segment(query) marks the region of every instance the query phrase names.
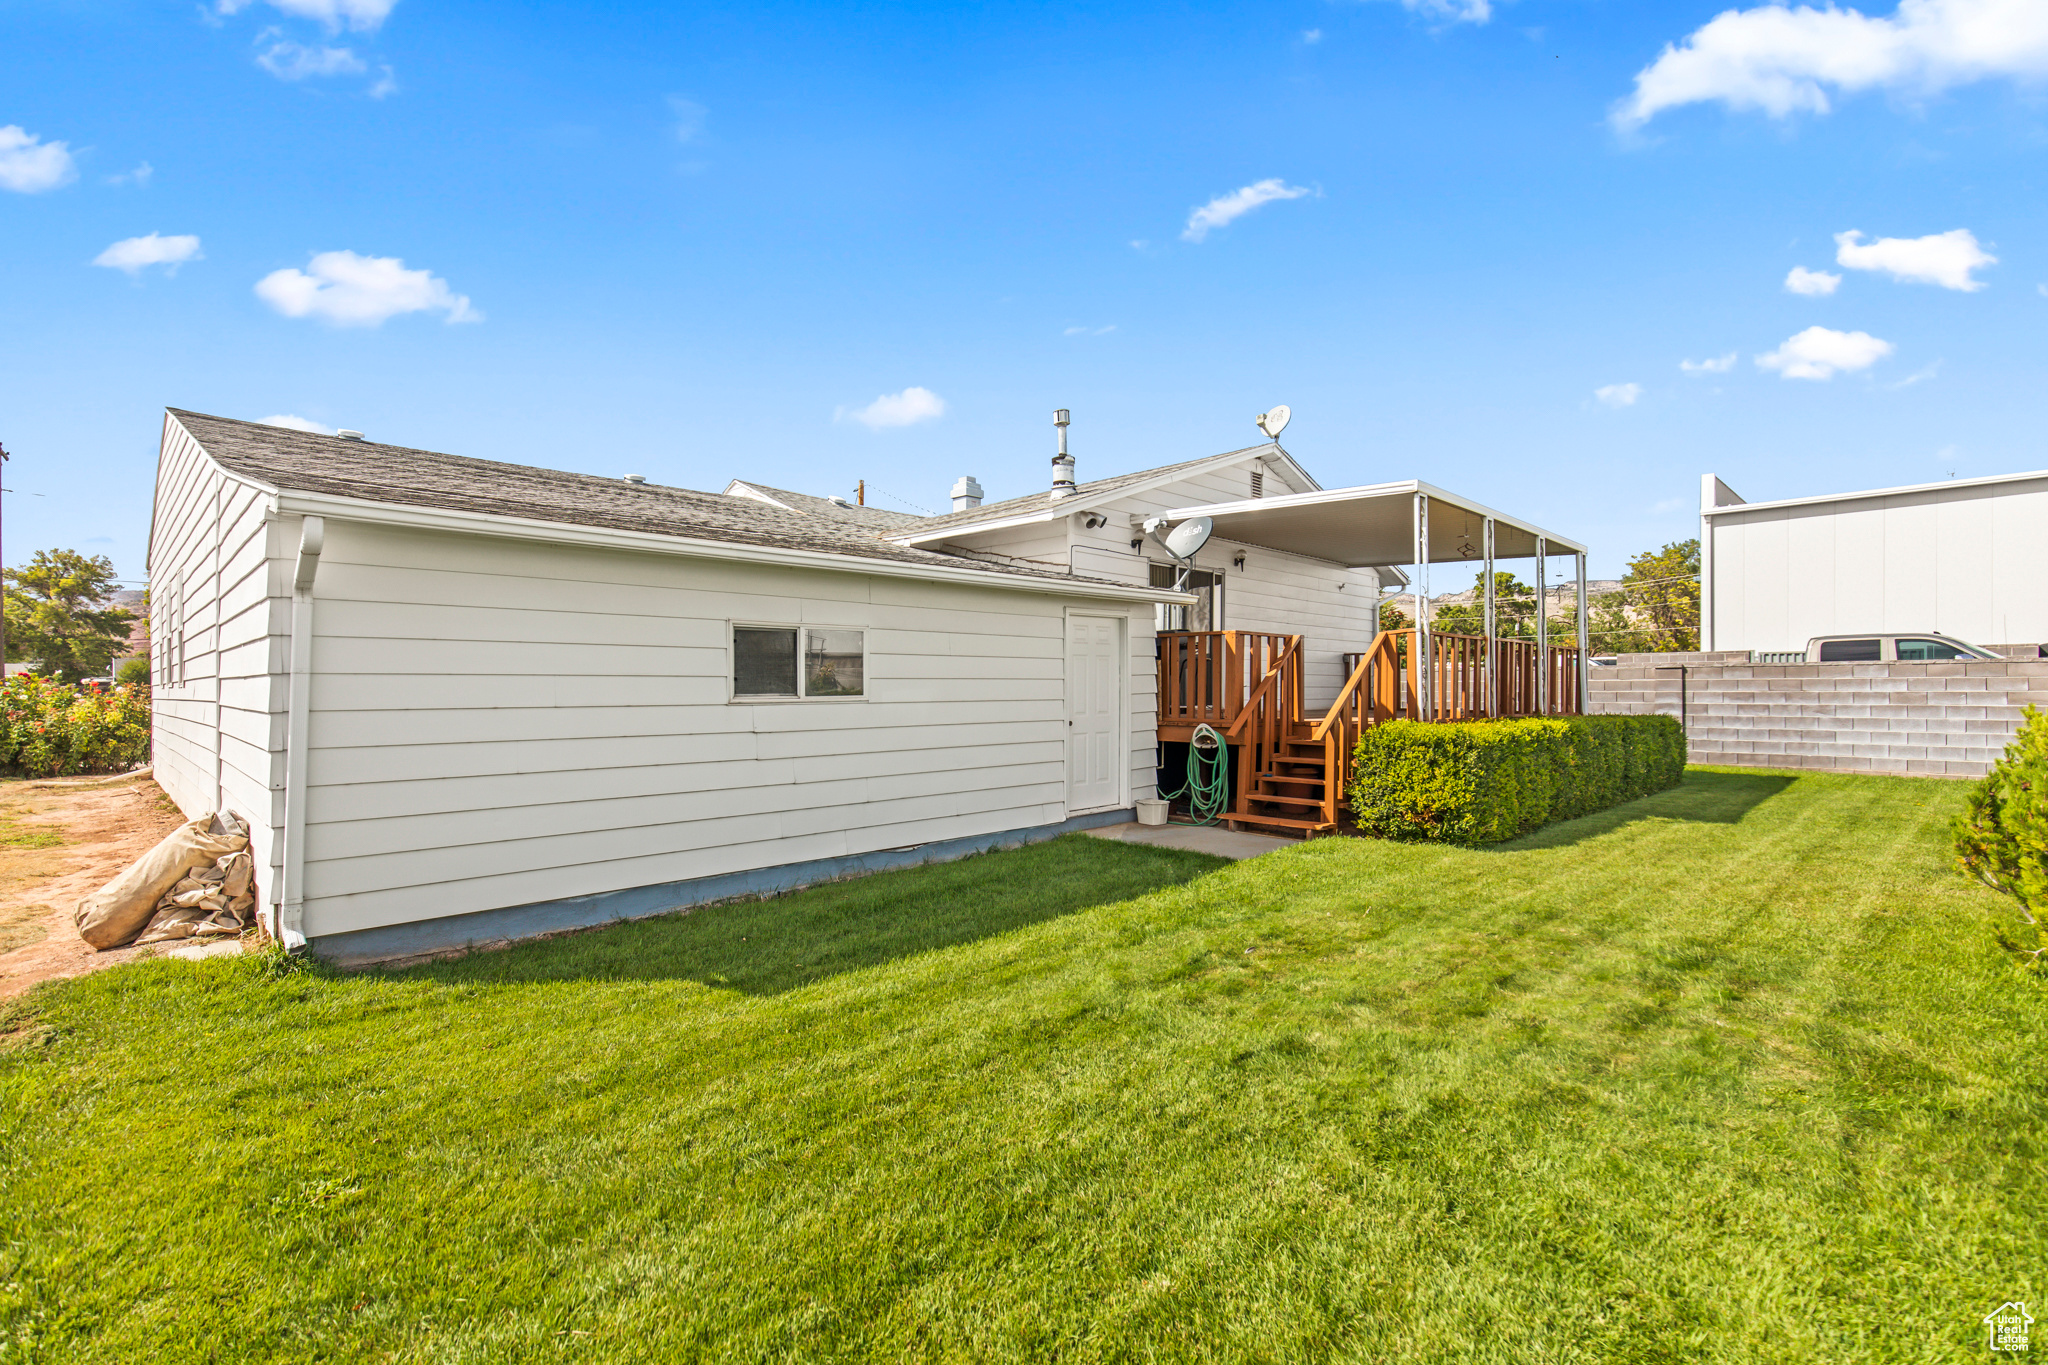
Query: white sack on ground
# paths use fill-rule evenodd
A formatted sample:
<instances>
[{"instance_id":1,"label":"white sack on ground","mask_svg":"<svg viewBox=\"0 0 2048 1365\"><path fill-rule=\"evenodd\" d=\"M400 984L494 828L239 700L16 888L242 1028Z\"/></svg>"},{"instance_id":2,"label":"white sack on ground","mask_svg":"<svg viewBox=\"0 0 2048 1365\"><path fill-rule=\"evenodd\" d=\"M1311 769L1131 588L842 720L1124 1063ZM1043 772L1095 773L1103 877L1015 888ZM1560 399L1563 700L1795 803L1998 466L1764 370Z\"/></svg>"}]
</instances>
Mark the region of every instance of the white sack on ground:
<instances>
[{"instance_id":1,"label":"white sack on ground","mask_svg":"<svg viewBox=\"0 0 2048 1365\"><path fill-rule=\"evenodd\" d=\"M98 891L78 902L74 916L81 938L98 951L123 946L150 922L162 898L197 868L218 866L219 860L247 849L248 831L231 813L203 815L174 831Z\"/></svg>"},{"instance_id":2,"label":"white sack on ground","mask_svg":"<svg viewBox=\"0 0 2048 1365\"><path fill-rule=\"evenodd\" d=\"M215 864L194 869L164 894L150 922L135 942L140 945L203 937L239 935L253 923L254 898L251 885L254 864L248 852L238 852L219 859Z\"/></svg>"}]
</instances>

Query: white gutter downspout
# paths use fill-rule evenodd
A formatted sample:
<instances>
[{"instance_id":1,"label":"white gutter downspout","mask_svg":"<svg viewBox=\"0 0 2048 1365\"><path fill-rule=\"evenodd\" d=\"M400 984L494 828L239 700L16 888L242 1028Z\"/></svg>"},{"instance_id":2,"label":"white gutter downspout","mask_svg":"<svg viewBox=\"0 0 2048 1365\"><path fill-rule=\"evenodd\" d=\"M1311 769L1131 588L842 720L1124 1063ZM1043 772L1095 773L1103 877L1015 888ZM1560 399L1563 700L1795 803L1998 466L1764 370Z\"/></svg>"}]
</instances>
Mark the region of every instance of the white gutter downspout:
<instances>
[{"instance_id":1,"label":"white gutter downspout","mask_svg":"<svg viewBox=\"0 0 2048 1365\"><path fill-rule=\"evenodd\" d=\"M282 898L278 916L277 937L288 951L297 952L306 948L303 919L304 837L310 674L313 627L313 585L324 546L325 520L320 516L304 516L294 575L287 730L285 839Z\"/></svg>"}]
</instances>

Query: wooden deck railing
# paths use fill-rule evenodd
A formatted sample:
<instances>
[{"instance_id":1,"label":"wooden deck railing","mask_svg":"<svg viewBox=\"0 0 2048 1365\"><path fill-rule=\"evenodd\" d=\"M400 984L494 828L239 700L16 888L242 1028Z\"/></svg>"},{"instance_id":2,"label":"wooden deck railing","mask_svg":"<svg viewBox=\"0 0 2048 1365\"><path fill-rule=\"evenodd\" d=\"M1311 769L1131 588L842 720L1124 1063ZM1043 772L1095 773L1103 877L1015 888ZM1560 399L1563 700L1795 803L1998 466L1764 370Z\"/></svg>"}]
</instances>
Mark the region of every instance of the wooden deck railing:
<instances>
[{"instance_id":1,"label":"wooden deck railing","mask_svg":"<svg viewBox=\"0 0 2048 1365\"><path fill-rule=\"evenodd\" d=\"M1254 774L1271 771L1282 744L1290 738L1303 713L1303 642L1301 636L1284 637L1288 642L1253 689L1224 733L1226 743L1243 746L1242 772ZM1241 809L1247 784L1240 782L1238 805Z\"/></svg>"},{"instance_id":2,"label":"wooden deck railing","mask_svg":"<svg viewBox=\"0 0 2048 1365\"><path fill-rule=\"evenodd\" d=\"M1290 648L1298 649L1302 636L1267 632L1215 631L1158 633L1158 720L1160 725L1190 727L1204 722L1223 730L1236 720L1249 697Z\"/></svg>"},{"instance_id":3,"label":"wooden deck railing","mask_svg":"<svg viewBox=\"0 0 2048 1365\"><path fill-rule=\"evenodd\" d=\"M1251 787L1262 775L1284 790L1266 794L1267 803L1286 797L1294 807L1311 808L1319 798L1298 794L1302 768L1321 762L1320 824L1335 829L1357 741L1366 728L1395 719L1446 721L1538 715L1538 669L1547 669L1549 715L1576 714L1580 660L1576 648L1552 646L1541 663L1533 640L1494 640L1494 693L1488 706L1487 679L1488 641L1482 637L1432 633L1425 661L1418 631L1380 632L1366 652L1344 655L1347 677L1334 702L1318 720L1305 710L1305 653L1303 636L1255 632L1159 632L1159 726L1161 739L1184 739L1201 722L1215 726L1240 753L1233 765L1242 773L1232 817L1255 824L1263 818L1249 808L1262 798Z\"/></svg>"},{"instance_id":4,"label":"wooden deck railing","mask_svg":"<svg viewBox=\"0 0 2048 1365\"><path fill-rule=\"evenodd\" d=\"M1499 638L1495 680L1497 703L1491 710L1485 704L1486 641L1483 637L1432 633L1431 640L1432 669L1430 674L1432 701L1427 719L1452 720L1538 715L1536 644L1528 640ZM1578 713L1578 652L1575 647L1553 646L1548 649L1550 715L1566 715ZM1375 651L1390 635L1398 641L1399 670L1397 718L1418 718L1422 713L1415 701L1415 685L1407 666L1417 631L1387 632L1374 641ZM1371 651L1343 655L1346 674L1355 674L1372 655Z\"/></svg>"}]
</instances>

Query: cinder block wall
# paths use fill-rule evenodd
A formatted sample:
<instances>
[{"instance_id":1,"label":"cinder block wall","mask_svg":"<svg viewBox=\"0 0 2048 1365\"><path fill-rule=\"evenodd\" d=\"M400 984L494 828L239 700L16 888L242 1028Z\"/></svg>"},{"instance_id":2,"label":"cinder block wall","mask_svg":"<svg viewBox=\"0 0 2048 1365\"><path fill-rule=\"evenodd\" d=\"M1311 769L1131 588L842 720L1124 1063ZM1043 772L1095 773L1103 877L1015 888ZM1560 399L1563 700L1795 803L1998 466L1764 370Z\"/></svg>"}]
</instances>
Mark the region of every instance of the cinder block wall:
<instances>
[{"instance_id":1,"label":"cinder block wall","mask_svg":"<svg viewBox=\"0 0 2048 1365\"><path fill-rule=\"evenodd\" d=\"M2002 753L2029 702L2048 711L2048 660L1922 664L1750 664L1746 653L1620 655L1618 666L1589 669L1590 710L1595 713L1679 715L1682 677L1692 763L1960 777L1980 777Z\"/></svg>"}]
</instances>

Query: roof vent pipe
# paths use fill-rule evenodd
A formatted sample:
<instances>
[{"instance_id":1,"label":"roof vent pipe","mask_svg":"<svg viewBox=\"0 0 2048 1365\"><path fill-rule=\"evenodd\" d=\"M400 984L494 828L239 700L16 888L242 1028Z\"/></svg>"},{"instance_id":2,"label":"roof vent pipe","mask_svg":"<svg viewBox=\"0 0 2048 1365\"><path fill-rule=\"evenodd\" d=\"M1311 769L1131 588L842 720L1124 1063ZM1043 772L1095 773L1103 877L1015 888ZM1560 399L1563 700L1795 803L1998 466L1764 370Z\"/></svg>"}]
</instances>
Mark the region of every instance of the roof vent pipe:
<instances>
[{"instance_id":1,"label":"roof vent pipe","mask_svg":"<svg viewBox=\"0 0 2048 1365\"><path fill-rule=\"evenodd\" d=\"M335 435L340 439L359 442L365 439L362 431L350 429L341 429L336 431Z\"/></svg>"},{"instance_id":2,"label":"roof vent pipe","mask_svg":"<svg viewBox=\"0 0 2048 1365\"><path fill-rule=\"evenodd\" d=\"M963 475L951 489L952 510L957 512L979 507L983 501L984 491L973 475Z\"/></svg>"},{"instance_id":3,"label":"roof vent pipe","mask_svg":"<svg viewBox=\"0 0 2048 1365\"><path fill-rule=\"evenodd\" d=\"M1057 409L1054 422L1058 435L1058 452L1052 460L1053 478L1050 499L1056 500L1075 495L1075 460L1067 451L1067 428L1069 424L1069 409Z\"/></svg>"},{"instance_id":4,"label":"roof vent pipe","mask_svg":"<svg viewBox=\"0 0 2048 1365\"><path fill-rule=\"evenodd\" d=\"M629 474L621 477L623 481L630 484L645 484L647 481L646 476L638 474Z\"/></svg>"}]
</instances>

